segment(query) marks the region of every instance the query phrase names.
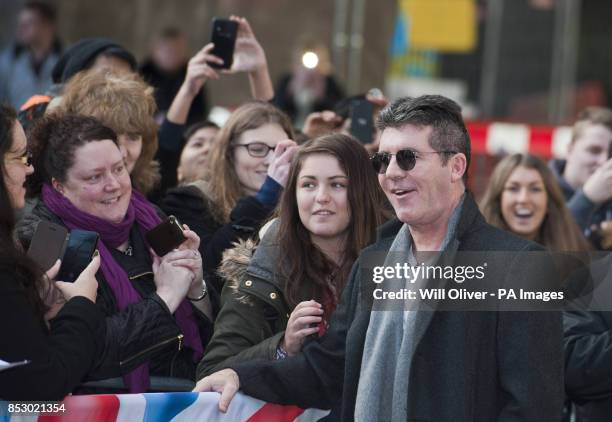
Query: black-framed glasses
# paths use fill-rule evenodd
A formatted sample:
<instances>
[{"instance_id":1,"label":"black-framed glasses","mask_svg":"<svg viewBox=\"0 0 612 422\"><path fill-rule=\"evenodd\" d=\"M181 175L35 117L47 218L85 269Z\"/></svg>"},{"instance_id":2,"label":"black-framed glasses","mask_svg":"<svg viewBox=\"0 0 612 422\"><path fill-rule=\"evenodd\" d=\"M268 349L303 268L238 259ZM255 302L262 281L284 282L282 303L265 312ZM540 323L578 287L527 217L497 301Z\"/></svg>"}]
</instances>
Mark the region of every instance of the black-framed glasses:
<instances>
[{"instance_id":1,"label":"black-framed glasses","mask_svg":"<svg viewBox=\"0 0 612 422\"><path fill-rule=\"evenodd\" d=\"M373 167L376 172L380 174L386 173L389 164L393 155L396 157L396 161L401 170L408 171L412 170L416 164L417 155L430 153L439 154L456 154L456 151L434 151L418 152L411 149L403 149L394 154L386 152L378 152L372 155L370 159Z\"/></svg>"},{"instance_id":2,"label":"black-framed glasses","mask_svg":"<svg viewBox=\"0 0 612 422\"><path fill-rule=\"evenodd\" d=\"M33 157L31 151L27 150L23 153L23 154L17 157L14 157L13 159L20 162L24 165L28 167L32 165L32 161Z\"/></svg>"},{"instance_id":3,"label":"black-framed glasses","mask_svg":"<svg viewBox=\"0 0 612 422\"><path fill-rule=\"evenodd\" d=\"M274 151L276 147L271 147L265 143L259 142L255 142L247 144L235 144L234 147L246 147L249 154L253 157L262 158L267 156L270 151Z\"/></svg>"}]
</instances>

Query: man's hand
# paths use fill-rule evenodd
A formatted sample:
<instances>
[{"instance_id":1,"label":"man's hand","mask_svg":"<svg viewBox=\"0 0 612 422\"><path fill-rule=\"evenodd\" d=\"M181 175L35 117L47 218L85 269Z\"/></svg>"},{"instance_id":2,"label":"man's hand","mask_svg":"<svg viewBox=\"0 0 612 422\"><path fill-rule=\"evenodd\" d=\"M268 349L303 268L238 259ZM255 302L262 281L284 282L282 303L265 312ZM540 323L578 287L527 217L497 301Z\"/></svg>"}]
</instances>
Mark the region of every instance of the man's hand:
<instances>
[{"instance_id":1,"label":"man's hand","mask_svg":"<svg viewBox=\"0 0 612 422\"><path fill-rule=\"evenodd\" d=\"M193 391L196 392L209 392L214 391L222 394L219 400L219 411L226 414L231 401L239 389L239 378L236 372L231 369L224 369L202 379L198 381Z\"/></svg>"},{"instance_id":2,"label":"man's hand","mask_svg":"<svg viewBox=\"0 0 612 422\"><path fill-rule=\"evenodd\" d=\"M583 190L587 198L596 204L600 204L612 198L612 159L606 162L591 175L583 186Z\"/></svg>"}]
</instances>

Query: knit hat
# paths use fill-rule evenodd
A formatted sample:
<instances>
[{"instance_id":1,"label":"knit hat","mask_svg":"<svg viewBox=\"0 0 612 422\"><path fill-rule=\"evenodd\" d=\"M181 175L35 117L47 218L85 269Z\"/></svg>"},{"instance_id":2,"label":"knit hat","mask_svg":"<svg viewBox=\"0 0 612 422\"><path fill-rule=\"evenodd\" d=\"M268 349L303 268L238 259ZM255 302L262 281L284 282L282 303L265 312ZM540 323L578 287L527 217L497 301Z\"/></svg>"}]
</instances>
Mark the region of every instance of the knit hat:
<instances>
[{"instance_id":1,"label":"knit hat","mask_svg":"<svg viewBox=\"0 0 612 422\"><path fill-rule=\"evenodd\" d=\"M67 49L57 62L52 71L52 78L54 83L65 83L75 74L90 67L98 55L102 53L120 58L126 61L131 66L132 70L136 70L137 65L135 57L130 52L114 41L106 38L86 38L77 42Z\"/></svg>"}]
</instances>

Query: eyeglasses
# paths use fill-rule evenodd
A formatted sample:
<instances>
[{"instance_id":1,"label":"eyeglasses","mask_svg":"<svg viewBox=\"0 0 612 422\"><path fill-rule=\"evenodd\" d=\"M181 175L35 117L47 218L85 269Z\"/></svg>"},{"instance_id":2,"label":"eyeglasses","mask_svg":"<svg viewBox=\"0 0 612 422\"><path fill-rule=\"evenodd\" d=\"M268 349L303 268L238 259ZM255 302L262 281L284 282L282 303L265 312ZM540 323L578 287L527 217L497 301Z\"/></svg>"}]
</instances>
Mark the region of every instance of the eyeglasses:
<instances>
[{"instance_id":1,"label":"eyeglasses","mask_svg":"<svg viewBox=\"0 0 612 422\"><path fill-rule=\"evenodd\" d=\"M32 158L33 160L32 153L28 150L26 150L23 154L17 157L14 157L13 159L20 162L24 165L28 167L32 165Z\"/></svg>"},{"instance_id":2,"label":"eyeglasses","mask_svg":"<svg viewBox=\"0 0 612 422\"><path fill-rule=\"evenodd\" d=\"M370 159L373 167L376 172L380 174L386 173L388 167L392 156L396 156L396 162L401 169L405 171L410 171L415 167L416 163L417 155L430 153L437 154L456 154L456 151L433 151L419 152L409 149L403 149L394 154L386 152L378 152L372 155Z\"/></svg>"},{"instance_id":3,"label":"eyeglasses","mask_svg":"<svg viewBox=\"0 0 612 422\"><path fill-rule=\"evenodd\" d=\"M276 147L271 147L264 143L258 142L255 142L247 144L237 144L233 147L246 147L248 152L250 156L255 157L262 158L267 156L270 151L274 151Z\"/></svg>"}]
</instances>

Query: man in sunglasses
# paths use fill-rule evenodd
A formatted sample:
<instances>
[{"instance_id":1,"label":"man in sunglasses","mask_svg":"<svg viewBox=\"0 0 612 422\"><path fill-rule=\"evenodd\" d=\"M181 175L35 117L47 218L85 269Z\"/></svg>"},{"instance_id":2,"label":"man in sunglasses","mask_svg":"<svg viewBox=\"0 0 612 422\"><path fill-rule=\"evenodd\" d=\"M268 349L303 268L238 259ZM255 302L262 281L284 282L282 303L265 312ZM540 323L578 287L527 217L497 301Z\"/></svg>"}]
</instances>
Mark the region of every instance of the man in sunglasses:
<instances>
[{"instance_id":1,"label":"man in sunglasses","mask_svg":"<svg viewBox=\"0 0 612 422\"><path fill-rule=\"evenodd\" d=\"M309 407L330 408L341 420L378 421L430 420L435 421L560 421L563 402L561 316L559 312L445 312L441 310L394 312L371 306L373 279L366 269L368 259L374 254L383 254L385 263L409 263L415 267L417 252L434 251L439 257L474 251L492 256L492 252L503 251L521 252L541 249L534 244L492 227L485 222L473 198L466 190L467 171L470 160L470 141L457 104L441 95L398 99L380 112L377 124L381 133L379 151L371 159L380 183L398 217L380 228L378 242L362 252L354 268L325 336L306 345L298 356L272 362L246 362L199 380L195 390L222 392L218 407L225 412L237 389L265 401ZM501 265L489 265L486 271L489 280L505 283L515 278L529 283L544 270L518 258Z\"/></svg>"}]
</instances>

